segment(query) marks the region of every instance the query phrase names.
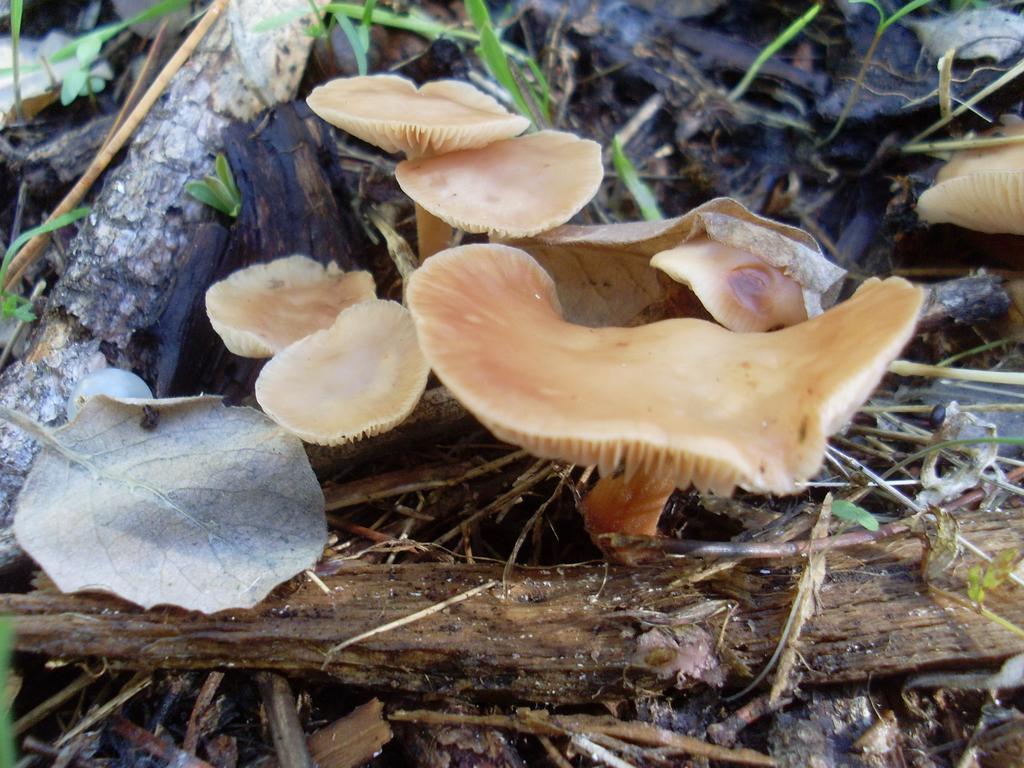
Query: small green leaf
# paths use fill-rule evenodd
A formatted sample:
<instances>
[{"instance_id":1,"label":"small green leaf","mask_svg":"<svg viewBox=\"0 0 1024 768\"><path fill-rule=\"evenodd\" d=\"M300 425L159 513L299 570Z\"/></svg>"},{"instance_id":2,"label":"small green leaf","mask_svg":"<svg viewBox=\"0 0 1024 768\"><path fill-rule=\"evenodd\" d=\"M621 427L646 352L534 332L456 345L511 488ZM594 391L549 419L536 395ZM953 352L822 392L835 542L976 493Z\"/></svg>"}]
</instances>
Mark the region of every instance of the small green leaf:
<instances>
[{"instance_id":1,"label":"small green leaf","mask_svg":"<svg viewBox=\"0 0 1024 768\"><path fill-rule=\"evenodd\" d=\"M90 34L81 38L76 46L75 53L77 59L82 68L87 68L98 58L102 45L102 41L96 34Z\"/></svg>"},{"instance_id":2,"label":"small green leaf","mask_svg":"<svg viewBox=\"0 0 1024 768\"><path fill-rule=\"evenodd\" d=\"M233 197L240 198L240 192L236 184L231 170L226 157L223 153L218 153L215 159L215 171L217 176L229 191Z\"/></svg>"},{"instance_id":3,"label":"small green leaf","mask_svg":"<svg viewBox=\"0 0 1024 768\"><path fill-rule=\"evenodd\" d=\"M86 69L76 69L65 74L62 84L60 98L62 106L68 106L84 91L89 73Z\"/></svg>"},{"instance_id":4,"label":"small green leaf","mask_svg":"<svg viewBox=\"0 0 1024 768\"><path fill-rule=\"evenodd\" d=\"M876 518L867 510L847 500L839 499L832 502L832 512L834 516L840 519L857 524L869 531L877 531L880 527Z\"/></svg>"},{"instance_id":5,"label":"small green leaf","mask_svg":"<svg viewBox=\"0 0 1024 768\"><path fill-rule=\"evenodd\" d=\"M229 206L226 206L216 193L205 181L190 181L185 184L185 191L190 195L204 204L227 215L231 215Z\"/></svg>"},{"instance_id":6,"label":"small green leaf","mask_svg":"<svg viewBox=\"0 0 1024 768\"><path fill-rule=\"evenodd\" d=\"M969 598L972 602L979 603L983 602L984 594L984 590L982 584L982 569L980 565L974 565L969 568L967 580L967 593Z\"/></svg>"},{"instance_id":7,"label":"small green leaf","mask_svg":"<svg viewBox=\"0 0 1024 768\"><path fill-rule=\"evenodd\" d=\"M9 292L4 292L2 303L0 303L0 313L4 317L10 317L20 322L27 323L34 321L36 317L30 300Z\"/></svg>"}]
</instances>

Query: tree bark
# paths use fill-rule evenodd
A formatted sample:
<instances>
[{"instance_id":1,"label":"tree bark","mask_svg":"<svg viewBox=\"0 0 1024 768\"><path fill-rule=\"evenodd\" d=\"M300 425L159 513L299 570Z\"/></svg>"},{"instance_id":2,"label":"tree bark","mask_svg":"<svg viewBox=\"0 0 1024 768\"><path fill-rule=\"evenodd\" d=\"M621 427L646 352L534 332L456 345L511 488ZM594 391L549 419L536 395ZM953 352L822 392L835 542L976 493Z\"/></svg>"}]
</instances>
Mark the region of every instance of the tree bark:
<instances>
[{"instance_id":1,"label":"tree bark","mask_svg":"<svg viewBox=\"0 0 1024 768\"><path fill-rule=\"evenodd\" d=\"M365 565L349 562L337 575L323 577L330 594L307 582L281 589L257 609L206 616L174 609L145 611L103 595L59 595L50 591L0 596L0 611L16 618L18 648L63 659L96 656L118 667L187 669L220 667L269 668L289 673L327 674L352 685L381 690L457 695L481 700L510 699L554 703L629 696L640 690L686 689L717 675L737 684L755 672L772 654L789 611L801 560L792 559L769 565L739 566L710 582L692 583L699 561L674 560L675 567L622 568L593 565L516 570L503 591L501 564L449 564ZM966 668L995 664L1024 650L1022 639L961 604L933 594L921 577L922 544L914 537L828 554L829 574L820 596L820 610L804 627L799 640L807 684L847 682L945 667ZM1024 544L1024 511L999 513L971 512L960 517L964 536L989 552ZM492 581L499 584L449 608L333 651L331 647ZM1024 607L1003 587L993 591L985 605L1018 625L1024 625ZM967 562L962 560L942 588L963 595Z\"/></svg>"}]
</instances>

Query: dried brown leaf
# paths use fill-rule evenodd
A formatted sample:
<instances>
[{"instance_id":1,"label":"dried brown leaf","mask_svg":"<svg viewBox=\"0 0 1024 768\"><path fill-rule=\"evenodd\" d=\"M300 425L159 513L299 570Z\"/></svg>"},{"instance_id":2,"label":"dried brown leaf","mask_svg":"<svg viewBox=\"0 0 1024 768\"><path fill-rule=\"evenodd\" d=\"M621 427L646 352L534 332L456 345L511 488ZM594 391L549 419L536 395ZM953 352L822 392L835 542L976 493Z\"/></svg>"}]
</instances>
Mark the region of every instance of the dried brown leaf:
<instances>
[{"instance_id":1,"label":"dried brown leaf","mask_svg":"<svg viewBox=\"0 0 1024 768\"><path fill-rule=\"evenodd\" d=\"M808 317L813 317L835 302L845 272L825 258L815 240L805 231L756 215L731 198L715 198L678 217L664 220L591 226L565 225L529 238L507 242L530 253L554 278L565 318L572 322L595 327L634 324L641 313L652 315L641 320L661 319L651 309L674 302L672 283L650 265L651 258L699 236L750 252L796 281L801 288Z\"/></svg>"},{"instance_id":2,"label":"dried brown leaf","mask_svg":"<svg viewBox=\"0 0 1024 768\"><path fill-rule=\"evenodd\" d=\"M0 409L0 415L30 433L43 447L19 495L14 528L18 541L64 592L103 589L146 607L165 603L208 613L255 605L276 585L315 564L326 540L323 495L299 441L254 409L225 407L217 397L203 397L148 401L120 401L101 396L90 399L72 422L52 431L15 412Z\"/></svg>"}]
</instances>

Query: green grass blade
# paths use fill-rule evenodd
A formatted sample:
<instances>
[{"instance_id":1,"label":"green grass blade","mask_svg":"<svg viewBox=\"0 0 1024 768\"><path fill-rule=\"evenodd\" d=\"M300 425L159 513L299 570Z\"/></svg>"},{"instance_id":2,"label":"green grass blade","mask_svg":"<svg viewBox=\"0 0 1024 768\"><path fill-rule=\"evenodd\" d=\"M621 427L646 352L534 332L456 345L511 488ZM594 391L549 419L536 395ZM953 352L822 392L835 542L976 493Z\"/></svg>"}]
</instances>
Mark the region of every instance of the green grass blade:
<instances>
[{"instance_id":1,"label":"green grass blade","mask_svg":"<svg viewBox=\"0 0 1024 768\"><path fill-rule=\"evenodd\" d=\"M8 616L2 616L0 620L0 693L3 697L0 707L0 768L9 768L15 765L16 759L16 753L12 714L6 698L7 684L10 671L11 658L14 642L15 627L14 620Z\"/></svg>"},{"instance_id":2,"label":"green grass blade","mask_svg":"<svg viewBox=\"0 0 1024 768\"><path fill-rule=\"evenodd\" d=\"M370 32L373 22L373 16L376 5L376 0L368 0L364 4L360 27L358 29L364 50L368 53L370 45Z\"/></svg>"},{"instance_id":3,"label":"green grass blade","mask_svg":"<svg viewBox=\"0 0 1024 768\"><path fill-rule=\"evenodd\" d=\"M24 244L37 235L50 233L74 222L88 215L90 209L83 206L57 217L53 221L44 223L24 232L12 242L5 252L0 269L0 286L5 285L8 268L11 261Z\"/></svg>"},{"instance_id":4,"label":"green grass blade","mask_svg":"<svg viewBox=\"0 0 1024 768\"><path fill-rule=\"evenodd\" d=\"M664 216L657 203L655 195L651 189L639 176L635 167L623 151L620 139L616 134L612 142L612 154L613 164L619 176L636 202L641 213L645 220L662 220Z\"/></svg>"},{"instance_id":5,"label":"green grass blade","mask_svg":"<svg viewBox=\"0 0 1024 768\"><path fill-rule=\"evenodd\" d=\"M12 48L12 68L15 114L19 122L24 122L24 116L20 86L20 39L23 10L23 0L11 0L10 7L10 21Z\"/></svg>"},{"instance_id":6,"label":"green grass blade","mask_svg":"<svg viewBox=\"0 0 1024 768\"><path fill-rule=\"evenodd\" d=\"M78 46L87 38L95 37L101 45L125 29L133 25L151 20L173 12L185 7L189 4L189 0L163 0L129 19L98 27L92 31L72 41L49 57L50 61L56 63L70 58L77 55Z\"/></svg>"},{"instance_id":7,"label":"green grass blade","mask_svg":"<svg viewBox=\"0 0 1024 768\"><path fill-rule=\"evenodd\" d=\"M364 46L362 38L352 22L347 16L335 14L334 16L343 32L354 54L359 75L366 75L368 70L367 52Z\"/></svg>"},{"instance_id":8,"label":"green grass blade","mask_svg":"<svg viewBox=\"0 0 1024 768\"><path fill-rule=\"evenodd\" d=\"M492 26L491 18L484 0L465 0L465 7L468 14L473 25L478 31L486 27Z\"/></svg>"},{"instance_id":9,"label":"green grass blade","mask_svg":"<svg viewBox=\"0 0 1024 768\"><path fill-rule=\"evenodd\" d=\"M874 0L850 0L850 3L868 5L875 10L878 15L878 19L876 27L879 28L885 23L887 16L883 8Z\"/></svg>"},{"instance_id":10,"label":"green grass blade","mask_svg":"<svg viewBox=\"0 0 1024 768\"><path fill-rule=\"evenodd\" d=\"M912 0L895 12L887 19L881 23L881 31L885 31L889 27L894 24L907 15L930 3L932 0Z\"/></svg>"},{"instance_id":11,"label":"green grass blade","mask_svg":"<svg viewBox=\"0 0 1024 768\"><path fill-rule=\"evenodd\" d=\"M782 48L801 32L818 14L822 7L820 3L816 3L795 20L777 37L764 48L751 65L740 82L728 95L729 101L735 101L742 97L765 63Z\"/></svg>"}]
</instances>

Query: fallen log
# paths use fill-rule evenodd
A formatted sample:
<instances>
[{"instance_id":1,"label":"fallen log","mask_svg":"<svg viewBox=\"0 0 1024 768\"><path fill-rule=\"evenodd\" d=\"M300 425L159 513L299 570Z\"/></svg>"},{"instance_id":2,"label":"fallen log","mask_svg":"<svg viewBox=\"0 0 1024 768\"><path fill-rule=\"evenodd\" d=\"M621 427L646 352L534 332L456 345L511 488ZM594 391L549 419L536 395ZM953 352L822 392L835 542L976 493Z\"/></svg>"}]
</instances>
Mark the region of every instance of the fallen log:
<instances>
[{"instance_id":1,"label":"fallen log","mask_svg":"<svg viewBox=\"0 0 1024 768\"><path fill-rule=\"evenodd\" d=\"M18 649L64 659L96 656L115 667L190 669L225 667L279 670L287 673L326 674L351 685L383 690L457 695L478 700L512 699L552 703L589 701L675 687L686 688L717 678L739 683L770 657L788 615L801 560L739 566L708 582L692 583L697 561L634 569L591 565L516 570L503 588L501 564L442 564L366 565L351 561L323 581L330 592L300 578L255 609L208 616L169 608L146 611L102 594L62 595L43 589L27 595L0 595L0 611L16 618ZM937 668L993 665L1024 650L1022 639L967 607L934 594L921 576L922 543L915 537L906 537L828 555L829 574L820 595L820 610L802 629L800 651L806 666L805 685L858 681ZM961 516L962 534L987 552L1024 544L1024 511L970 512ZM993 592L986 606L1018 625L1024 625L1024 607L1006 587ZM962 560L942 588L962 594L967 562Z\"/></svg>"}]
</instances>

